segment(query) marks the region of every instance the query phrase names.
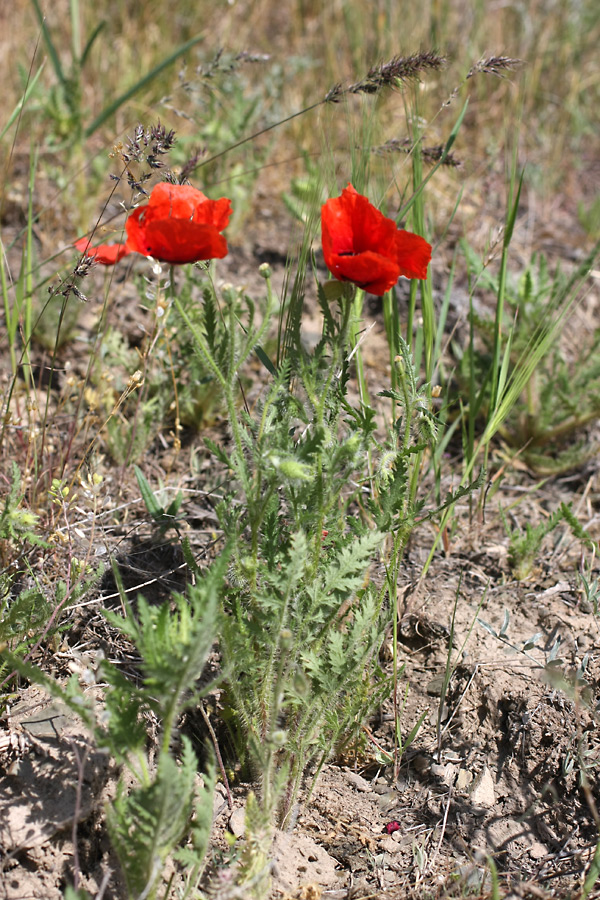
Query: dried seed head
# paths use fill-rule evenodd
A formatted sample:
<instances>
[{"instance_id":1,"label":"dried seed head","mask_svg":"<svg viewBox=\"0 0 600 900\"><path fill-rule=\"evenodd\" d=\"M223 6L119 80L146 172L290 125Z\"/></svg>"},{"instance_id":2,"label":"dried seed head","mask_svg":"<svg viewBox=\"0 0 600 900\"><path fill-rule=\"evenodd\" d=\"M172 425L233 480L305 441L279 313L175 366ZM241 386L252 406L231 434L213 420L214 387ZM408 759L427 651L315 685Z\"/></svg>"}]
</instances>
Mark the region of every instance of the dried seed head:
<instances>
[{"instance_id":1,"label":"dried seed head","mask_svg":"<svg viewBox=\"0 0 600 900\"><path fill-rule=\"evenodd\" d=\"M88 256L83 254L73 270L72 275L73 278L85 278L89 273L95 264L93 255Z\"/></svg>"},{"instance_id":2,"label":"dried seed head","mask_svg":"<svg viewBox=\"0 0 600 900\"><path fill-rule=\"evenodd\" d=\"M152 177L151 173L140 174L137 178L129 171L127 171L126 179L128 184L132 191L136 192L136 191L148 196L148 192L144 189L143 184L147 182Z\"/></svg>"},{"instance_id":3,"label":"dried seed head","mask_svg":"<svg viewBox=\"0 0 600 900\"><path fill-rule=\"evenodd\" d=\"M209 62L196 68L196 74L201 77L207 79L212 78L219 74L229 73L233 72L242 65L246 63L254 64L268 62L271 58L270 54L257 53L253 53L244 50L232 56L225 53L224 49L220 48Z\"/></svg>"},{"instance_id":4,"label":"dried seed head","mask_svg":"<svg viewBox=\"0 0 600 900\"><path fill-rule=\"evenodd\" d=\"M479 73L493 74L499 77L505 77L505 72L514 70L523 64L522 60L505 56L493 56L491 57L483 58L476 63L469 71L466 77L468 79Z\"/></svg>"},{"instance_id":5,"label":"dried seed head","mask_svg":"<svg viewBox=\"0 0 600 900\"><path fill-rule=\"evenodd\" d=\"M207 153L207 148L201 148L194 153L188 160L182 168L177 179L176 183L183 184L187 183L190 177L197 167L200 161Z\"/></svg>"},{"instance_id":6,"label":"dried seed head","mask_svg":"<svg viewBox=\"0 0 600 900\"><path fill-rule=\"evenodd\" d=\"M433 52L423 52L409 57L397 56L388 61L370 69L365 78L345 87L341 84L334 85L325 96L325 102L338 102L342 95L349 93L359 93L374 94L384 87L397 87L401 82L419 80L422 73L428 70L438 70L444 67L446 63L446 58Z\"/></svg>"},{"instance_id":7,"label":"dried seed head","mask_svg":"<svg viewBox=\"0 0 600 900\"><path fill-rule=\"evenodd\" d=\"M458 167L462 166L462 161L450 153L447 153L445 157L443 156L444 150L444 145L436 145L429 147L422 147L420 152L424 161L433 164L443 159L442 165L459 168Z\"/></svg>"},{"instance_id":8,"label":"dried seed head","mask_svg":"<svg viewBox=\"0 0 600 900\"><path fill-rule=\"evenodd\" d=\"M371 68L365 78L349 86L347 90L352 93L375 93L385 86L395 87L400 82L415 80L420 80L421 73L428 70L440 70L446 63L446 59L432 52L425 52L408 57L397 56L387 62Z\"/></svg>"},{"instance_id":9,"label":"dried seed head","mask_svg":"<svg viewBox=\"0 0 600 900\"><path fill-rule=\"evenodd\" d=\"M176 141L175 130L168 130L159 122L155 125L145 128L141 123L135 126L133 136L127 139L125 146L121 153L122 159L126 162L135 161L141 163L145 161L152 167L158 167L163 166L156 157L169 153Z\"/></svg>"},{"instance_id":10,"label":"dried seed head","mask_svg":"<svg viewBox=\"0 0 600 900\"><path fill-rule=\"evenodd\" d=\"M372 148L372 152L381 155L394 152L399 152L409 154L418 149L423 160L428 163L434 164L442 159L444 151L444 145L438 145L426 147L416 144L408 138L402 139L391 139L382 145ZM451 167L460 167L463 163L452 154L448 153L444 158L442 164Z\"/></svg>"},{"instance_id":11,"label":"dried seed head","mask_svg":"<svg viewBox=\"0 0 600 900\"><path fill-rule=\"evenodd\" d=\"M339 102L345 91L341 83L337 83L328 91L324 98L324 102L331 102L335 103Z\"/></svg>"}]
</instances>

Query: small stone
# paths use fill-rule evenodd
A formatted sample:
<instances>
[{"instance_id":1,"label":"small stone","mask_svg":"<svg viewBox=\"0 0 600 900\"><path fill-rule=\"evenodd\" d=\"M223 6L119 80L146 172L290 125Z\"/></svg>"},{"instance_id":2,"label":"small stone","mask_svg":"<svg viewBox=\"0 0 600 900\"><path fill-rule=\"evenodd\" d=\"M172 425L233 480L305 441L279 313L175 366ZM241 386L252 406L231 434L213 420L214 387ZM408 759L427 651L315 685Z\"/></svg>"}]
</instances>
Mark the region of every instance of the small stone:
<instances>
[{"instance_id":1,"label":"small stone","mask_svg":"<svg viewBox=\"0 0 600 900\"><path fill-rule=\"evenodd\" d=\"M272 857L276 862L278 870L274 886L276 894L288 896L293 892L295 896L300 884L301 890L308 890L308 885L318 885L322 888L339 888L340 877L337 870L338 862L306 834L278 832L275 835L272 850Z\"/></svg>"},{"instance_id":2,"label":"small stone","mask_svg":"<svg viewBox=\"0 0 600 900\"><path fill-rule=\"evenodd\" d=\"M473 774L467 770L462 767L459 771L456 782L456 789L459 791L465 791L473 781Z\"/></svg>"},{"instance_id":3,"label":"small stone","mask_svg":"<svg viewBox=\"0 0 600 900\"><path fill-rule=\"evenodd\" d=\"M440 696L444 688L445 676L440 674L431 679L426 686L426 691L429 696ZM435 717L437 720L437 710L434 710Z\"/></svg>"},{"instance_id":4,"label":"small stone","mask_svg":"<svg viewBox=\"0 0 600 900\"><path fill-rule=\"evenodd\" d=\"M471 803L475 806L483 808L492 808L495 804L495 798L494 781L490 770L488 766L484 766L483 770L474 782L470 792L470 797Z\"/></svg>"},{"instance_id":5,"label":"small stone","mask_svg":"<svg viewBox=\"0 0 600 900\"><path fill-rule=\"evenodd\" d=\"M534 841L528 849L529 856L533 859L536 860L540 859L544 857L548 854L547 848L540 842Z\"/></svg>"},{"instance_id":6,"label":"small stone","mask_svg":"<svg viewBox=\"0 0 600 900\"><path fill-rule=\"evenodd\" d=\"M347 781L358 790L362 792L371 792L372 788L371 783L358 774L349 770L345 770L344 775Z\"/></svg>"},{"instance_id":7,"label":"small stone","mask_svg":"<svg viewBox=\"0 0 600 900\"><path fill-rule=\"evenodd\" d=\"M229 819L228 826L231 832L237 837L241 837L245 831L245 808L238 808L233 811Z\"/></svg>"},{"instance_id":8,"label":"small stone","mask_svg":"<svg viewBox=\"0 0 600 900\"><path fill-rule=\"evenodd\" d=\"M76 720L72 713L60 703L56 703L46 707L41 711L33 715L26 718L15 718L29 734L38 739L50 738L54 739L63 732L68 725Z\"/></svg>"},{"instance_id":9,"label":"small stone","mask_svg":"<svg viewBox=\"0 0 600 900\"><path fill-rule=\"evenodd\" d=\"M397 853L400 849L400 847L396 840L394 839L397 832L392 835L385 835L382 839L380 843L380 848L384 851L390 853Z\"/></svg>"},{"instance_id":10,"label":"small stone","mask_svg":"<svg viewBox=\"0 0 600 900\"><path fill-rule=\"evenodd\" d=\"M382 795L389 794L391 786L386 780L382 780L375 783L374 782L372 787L375 793Z\"/></svg>"},{"instance_id":11,"label":"small stone","mask_svg":"<svg viewBox=\"0 0 600 900\"><path fill-rule=\"evenodd\" d=\"M213 814L216 818L227 806L228 802L227 794L224 785L218 783L216 784L213 799Z\"/></svg>"},{"instance_id":12,"label":"small stone","mask_svg":"<svg viewBox=\"0 0 600 900\"><path fill-rule=\"evenodd\" d=\"M388 791L388 794L377 796L377 807L384 815L389 810L397 806L399 799L397 793Z\"/></svg>"},{"instance_id":13,"label":"small stone","mask_svg":"<svg viewBox=\"0 0 600 900\"><path fill-rule=\"evenodd\" d=\"M491 544L485 547L484 553L491 558L501 559L505 558L508 554L508 548L503 544Z\"/></svg>"}]
</instances>

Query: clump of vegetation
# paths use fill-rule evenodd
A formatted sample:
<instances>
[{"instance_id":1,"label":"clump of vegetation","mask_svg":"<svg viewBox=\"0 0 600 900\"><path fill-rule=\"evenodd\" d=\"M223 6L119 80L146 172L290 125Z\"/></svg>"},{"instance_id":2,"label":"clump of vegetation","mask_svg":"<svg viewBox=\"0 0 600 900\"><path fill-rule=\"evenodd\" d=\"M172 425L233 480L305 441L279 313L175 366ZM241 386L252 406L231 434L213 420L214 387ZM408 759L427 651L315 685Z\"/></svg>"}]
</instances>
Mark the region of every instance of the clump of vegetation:
<instances>
[{"instance_id":1,"label":"clump of vegetation","mask_svg":"<svg viewBox=\"0 0 600 900\"><path fill-rule=\"evenodd\" d=\"M526 524L524 530L517 528L513 529L509 527L505 513L500 509L503 522L509 538L509 562L512 573L516 579L520 581L525 579L530 575L541 548L544 539L554 531L561 522L565 522L571 530L574 536L590 549L594 549L594 542L582 527L568 504L561 503L558 509L537 525Z\"/></svg>"},{"instance_id":2,"label":"clump of vegetation","mask_svg":"<svg viewBox=\"0 0 600 900\"><path fill-rule=\"evenodd\" d=\"M38 684L80 717L93 743L108 754L117 772L117 789L102 816L122 878L113 889L132 899L181 896L267 897L271 888L271 847L275 830L292 828L327 761L364 753L370 718L390 698L394 721L386 744L371 755L397 779L404 756L429 717L427 709L406 722L409 691L400 643L400 597L406 551L417 529L431 527L417 577L423 582L440 547L449 556L463 501L475 515L506 472L495 456L499 445L547 477L582 466L597 449L585 431L600 417L600 379L595 332L573 358L560 339L598 261L597 244L565 272L540 251L517 265L512 254L529 177L515 150L507 173L500 231L487 253L475 248L459 211L464 171L455 148L465 131L476 148L485 80L513 78L526 53L457 59L428 50L405 56L391 46L393 9L386 29L366 29L364 5L344 2L342 22L331 23L356 76L344 77L337 61L328 82L316 87L310 58L288 58L289 74L271 47L249 52L208 47L162 90L169 71L206 37L186 32L144 59L143 71L106 70L100 50L118 38L119 3L105 21L96 21L74 0L62 25L31 1L49 63L42 72L34 59L13 112L0 109L8 165L25 121L41 148L30 154L22 226L3 233L0 269L7 368L0 410L0 712L5 715L24 684ZM238 278L235 238L255 242L253 218L270 216L262 184L277 153L294 147L294 173L276 192L303 230L298 245L279 248L288 263L281 291L275 289L271 264ZM128 666L104 651L69 678L53 661L59 646L74 654L88 606L98 610L98 587L106 584L103 558L109 558L119 611L101 607L99 618L117 648L127 647ZM150 546L172 551L182 590L152 599L149 580L129 588L117 543L138 538L142 522L150 525ZM596 543L566 502L539 525L511 530L504 514L510 574L519 581L531 575L545 539L562 522L591 555ZM245 834L231 849L221 884L209 852L216 780L233 807L232 779L247 782ZM140 101L160 107L161 123L132 125L111 148L112 191L96 158L92 177L85 163L114 139L109 129ZM60 188L61 235L72 257L57 275L46 232L59 227L38 198L47 179ZM438 762L445 737L445 697L460 663L453 661L455 606L437 720ZM544 61L519 102L531 124L541 117ZM433 11L421 46L430 46L461 13L449 5ZM367 314L376 302L385 351L376 362L367 352ZM521 644L508 638L509 613L500 629L479 621L498 641L526 656L538 648L539 634ZM65 897L89 898L76 852ZM538 666L570 682L556 641ZM450 333L460 260L466 280L466 306ZM574 674L574 696L588 704L586 659ZM146 33L176 34L165 5ZM591 565L581 584L595 612L597 591ZM581 86L551 82L559 95L581 100ZM446 266L449 237L458 226L461 252ZM586 230L594 234L594 203L578 212ZM594 885L593 861L583 889L587 897ZM405 109L404 133L397 133L398 107ZM189 22L192 10L185 2L177 14ZM576 54L589 52L586 32ZM300 3L299 20L313 14ZM201 736L189 725L199 715ZM496 897L499 873L491 862Z\"/></svg>"}]
</instances>

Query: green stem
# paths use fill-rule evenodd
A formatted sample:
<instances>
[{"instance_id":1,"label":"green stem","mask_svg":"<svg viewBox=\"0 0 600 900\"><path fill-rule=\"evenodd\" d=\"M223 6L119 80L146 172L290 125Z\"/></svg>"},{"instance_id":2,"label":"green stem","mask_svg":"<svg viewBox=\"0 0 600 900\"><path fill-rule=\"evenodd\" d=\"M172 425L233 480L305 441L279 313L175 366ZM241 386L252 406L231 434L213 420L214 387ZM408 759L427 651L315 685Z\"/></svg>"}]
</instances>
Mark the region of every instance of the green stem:
<instances>
[{"instance_id":1,"label":"green stem","mask_svg":"<svg viewBox=\"0 0 600 900\"><path fill-rule=\"evenodd\" d=\"M173 267L171 267L170 282L170 293L172 301L181 317L186 324L200 354L221 388L226 405L235 446L240 460L244 459L243 447L235 402L231 386L231 381L224 376L213 356L205 337L197 326L192 322L183 305L174 290L174 274Z\"/></svg>"},{"instance_id":2,"label":"green stem","mask_svg":"<svg viewBox=\"0 0 600 900\"><path fill-rule=\"evenodd\" d=\"M337 377L349 344L348 338L351 314L353 307L351 292L351 286L344 286L344 291L340 299L341 315L339 330L332 340L332 359L325 382L320 389L320 396L314 395L315 423L317 427L324 427L325 407L333 378ZM316 479L321 495L319 505L319 517L313 538L314 543L313 566L313 573L317 572L322 549L322 532L324 528L326 511L323 501L323 451L319 447L316 460Z\"/></svg>"}]
</instances>

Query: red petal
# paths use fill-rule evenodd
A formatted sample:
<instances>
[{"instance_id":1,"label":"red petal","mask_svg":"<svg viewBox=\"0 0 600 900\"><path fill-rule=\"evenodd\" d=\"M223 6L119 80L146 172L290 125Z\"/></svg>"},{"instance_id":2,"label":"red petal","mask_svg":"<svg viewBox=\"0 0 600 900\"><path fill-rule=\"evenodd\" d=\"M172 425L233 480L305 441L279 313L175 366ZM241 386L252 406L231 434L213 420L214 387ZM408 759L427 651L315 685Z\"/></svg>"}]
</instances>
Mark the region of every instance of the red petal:
<instances>
[{"instance_id":1,"label":"red petal","mask_svg":"<svg viewBox=\"0 0 600 900\"><path fill-rule=\"evenodd\" d=\"M151 193L147 207L149 220L171 218L191 219L198 205L206 201L206 196L200 191L189 185L176 185L165 182L156 184Z\"/></svg>"},{"instance_id":2,"label":"red petal","mask_svg":"<svg viewBox=\"0 0 600 900\"><path fill-rule=\"evenodd\" d=\"M358 194L352 185L348 185L339 198L332 198L323 205L321 215L323 235L333 253L356 253L372 250L390 258L395 256L395 240L396 226L393 220L387 218L362 195Z\"/></svg>"},{"instance_id":3,"label":"red petal","mask_svg":"<svg viewBox=\"0 0 600 900\"><path fill-rule=\"evenodd\" d=\"M130 215L126 221L125 226L127 237L127 246L130 251L137 252L145 255L149 255L146 249L145 245L146 211L148 206L142 206L135 209Z\"/></svg>"},{"instance_id":4,"label":"red petal","mask_svg":"<svg viewBox=\"0 0 600 900\"><path fill-rule=\"evenodd\" d=\"M391 259L395 258L395 237L397 229L394 221L386 217L363 196L355 192L351 193L347 189L341 194L352 220L354 252L374 251Z\"/></svg>"},{"instance_id":5,"label":"red petal","mask_svg":"<svg viewBox=\"0 0 600 900\"><path fill-rule=\"evenodd\" d=\"M386 217L350 184L339 197L330 199L323 205L321 213L323 253L327 267L340 280L351 281L371 293L381 295L392 286L400 275L410 278L427 279L427 266L431 259L431 246L421 237L410 232L399 230L393 220Z\"/></svg>"},{"instance_id":6,"label":"red petal","mask_svg":"<svg viewBox=\"0 0 600 900\"><path fill-rule=\"evenodd\" d=\"M196 223L186 219L169 218L148 222L142 215L143 210L137 209L127 220L128 248L146 256L151 256L155 259L173 264L182 264L215 258L222 258L227 255L228 249L225 239L214 226Z\"/></svg>"},{"instance_id":7,"label":"red petal","mask_svg":"<svg viewBox=\"0 0 600 900\"><path fill-rule=\"evenodd\" d=\"M113 265L126 255L131 252L128 245L120 243L110 244L102 244L95 247L92 247L88 238L84 237L77 240L74 245L78 251L86 256L91 257L99 264L108 265Z\"/></svg>"},{"instance_id":8,"label":"red petal","mask_svg":"<svg viewBox=\"0 0 600 900\"><path fill-rule=\"evenodd\" d=\"M425 280L427 276L427 268L432 256L432 246L420 236L404 230L398 230L396 238L396 256L401 275L408 278Z\"/></svg>"},{"instance_id":9,"label":"red petal","mask_svg":"<svg viewBox=\"0 0 600 900\"><path fill-rule=\"evenodd\" d=\"M327 266L336 279L343 281L351 281L364 290L374 295L381 296L395 284L399 276L399 267L395 260L391 260L373 251L369 251L356 255L341 256L335 255L331 260L331 264Z\"/></svg>"},{"instance_id":10,"label":"red petal","mask_svg":"<svg viewBox=\"0 0 600 900\"><path fill-rule=\"evenodd\" d=\"M227 226L232 213L231 202L228 198L221 198L215 201L208 199L196 207L193 218L194 222L200 224L209 224L214 226L219 231L224 230Z\"/></svg>"},{"instance_id":11,"label":"red petal","mask_svg":"<svg viewBox=\"0 0 600 900\"><path fill-rule=\"evenodd\" d=\"M214 225L220 232L227 226L231 213L231 201L226 198L221 198L215 201L209 199L199 190L189 185L174 185L166 182L157 184L152 191L148 204L138 208L143 210L143 217L147 224L155 221L167 219L180 219L191 220L199 224L207 224Z\"/></svg>"}]
</instances>

